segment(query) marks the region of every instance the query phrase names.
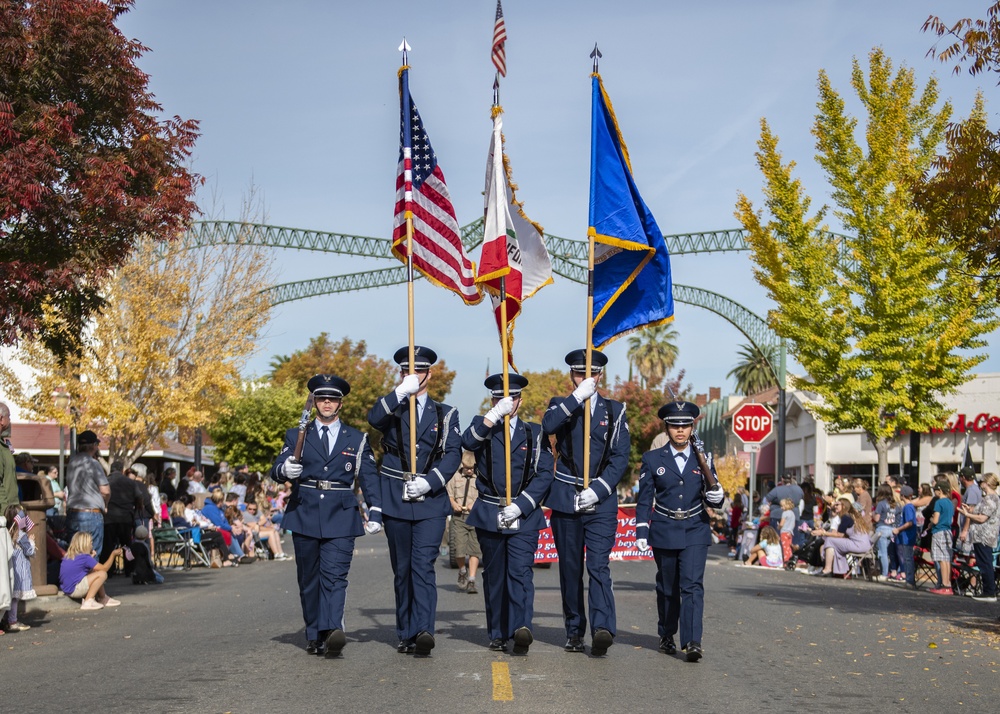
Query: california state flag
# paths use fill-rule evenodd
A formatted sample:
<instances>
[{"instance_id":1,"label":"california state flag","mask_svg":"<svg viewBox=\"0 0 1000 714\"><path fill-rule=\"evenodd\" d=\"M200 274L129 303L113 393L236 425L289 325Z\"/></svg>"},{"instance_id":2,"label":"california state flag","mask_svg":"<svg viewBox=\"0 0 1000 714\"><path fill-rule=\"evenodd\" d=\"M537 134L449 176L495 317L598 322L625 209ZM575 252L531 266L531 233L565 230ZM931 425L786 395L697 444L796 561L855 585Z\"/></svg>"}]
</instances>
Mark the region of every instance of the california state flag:
<instances>
[{"instance_id":1,"label":"california state flag","mask_svg":"<svg viewBox=\"0 0 1000 714\"><path fill-rule=\"evenodd\" d=\"M484 240L476 283L482 283L490 294L499 332L503 333L501 278L505 279L507 338L508 353L505 357L510 365L516 369L513 360L513 332L515 319L521 310L521 303L544 286L553 282L550 258L544 244L542 228L523 213L522 204L516 201L507 158L503 153L502 112L495 111L493 130L487 164L485 187L485 217Z\"/></svg>"}]
</instances>

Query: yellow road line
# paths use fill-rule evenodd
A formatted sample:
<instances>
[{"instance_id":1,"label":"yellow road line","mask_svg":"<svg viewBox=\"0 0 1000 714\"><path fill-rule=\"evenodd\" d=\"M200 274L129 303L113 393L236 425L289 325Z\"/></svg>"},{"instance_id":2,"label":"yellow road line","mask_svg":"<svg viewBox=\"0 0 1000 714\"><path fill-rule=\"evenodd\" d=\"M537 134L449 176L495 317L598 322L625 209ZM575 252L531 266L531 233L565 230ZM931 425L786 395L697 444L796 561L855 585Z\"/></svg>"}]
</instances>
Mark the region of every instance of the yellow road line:
<instances>
[{"instance_id":1,"label":"yellow road line","mask_svg":"<svg viewBox=\"0 0 1000 714\"><path fill-rule=\"evenodd\" d=\"M514 699L508 664L505 662L492 662L493 688L493 701L511 701Z\"/></svg>"}]
</instances>

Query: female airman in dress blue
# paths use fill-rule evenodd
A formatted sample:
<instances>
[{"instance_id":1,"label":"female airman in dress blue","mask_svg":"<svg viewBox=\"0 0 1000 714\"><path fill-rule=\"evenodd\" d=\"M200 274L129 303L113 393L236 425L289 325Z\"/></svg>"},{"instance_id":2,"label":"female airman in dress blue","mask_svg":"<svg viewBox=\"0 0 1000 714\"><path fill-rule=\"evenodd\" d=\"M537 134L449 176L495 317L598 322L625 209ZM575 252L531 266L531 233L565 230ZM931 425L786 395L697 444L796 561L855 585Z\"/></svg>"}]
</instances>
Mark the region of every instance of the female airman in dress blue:
<instances>
[{"instance_id":1,"label":"female airman in dress blue","mask_svg":"<svg viewBox=\"0 0 1000 714\"><path fill-rule=\"evenodd\" d=\"M398 652L426 657L433 648L437 595L434 565L440 549L447 517L451 510L446 484L458 470L461 460L461 436L457 409L430 399L427 390L437 354L429 348L415 345L413 374L409 374L409 351L406 346L395 353L394 359L401 368L401 382L394 390L377 401L368 414L368 423L381 432L384 451L380 482L384 522L394 580ZM409 397L412 393L417 400L416 463L410 464L410 430Z\"/></svg>"},{"instance_id":2,"label":"female airman in dress blue","mask_svg":"<svg viewBox=\"0 0 1000 714\"><path fill-rule=\"evenodd\" d=\"M307 382L316 404L317 418L308 423L300 461L293 459L299 428L287 430L284 447L270 471L274 481L292 481L292 491L286 507L282 527L292 532L301 605L306 628L307 653L337 658L346 644L344 617L348 573L353 555L355 538L367 532L373 534L381 530L381 497L375 460L365 434L341 422L338 417L343 398L351 391L347 381L332 375L316 375ZM369 511L369 521L364 525L353 489L355 480L359 480Z\"/></svg>"},{"instance_id":3,"label":"female airman in dress blue","mask_svg":"<svg viewBox=\"0 0 1000 714\"><path fill-rule=\"evenodd\" d=\"M522 391L529 381L516 373L508 375L509 396L504 398L503 375L497 374L487 378L484 384L491 391L492 407L484 416L475 416L462 438L463 447L476 455L477 488L479 495L467 519L468 524L475 526L483 555L483 577L487 626L492 651L506 651L509 640L513 639L513 655L526 655L533 640L532 627L534 593L532 568L540 531L547 523L539 504L547 494L553 478L552 454L542 446L542 426L516 418ZM507 505L505 416L510 415L510 505Z\"/></svg>"},{"instance_id":4,"label":"female airman in dress blue","mask_svg":"<svg viewBox=\"0 0 1000 714\"><path fill-rule=\"evenodd\" d=\"M616 631L616 612L609 561L616 534L618 509L617 487L628 467L630 439L624 403L602 398L595 386L608 359L603 353L592 352L592 374L586 375L586 350L580 349L566 355L575 389L569 396L552 398L542 421L544 437L555 436L556 457L554 480L545 504L551 508L551 525L559 559L559 572L567 639L566 652L584 652L583 638L587 626L583 590L583 568L584 562L589 576L588 600L592 632L592 656L603 656L612 644ZM584 489L583 438L590 439L590 485ZM591 434L584 436L584 408L591 410Z\"/></svg>"},{"instance_id":5,"label":"female airman in dress blue","mask_svg":"<svg viewBox=\"0 0 1000 714\"><path fill-rule=\"evenodd\" d=\"M714 474L714 467L708 464L711 474L704 473L696 452L704 453L703 446L692 438L694 421L701 412L695 403L675 401L661 407L657 415L666 422L668 443L661 448L645 452L641 462L636 511L636 543L640 551L652 550L657 569L656 590L657 597L659 646L661 652L672 655L678 652L674 638L678 631L688 662L696 662L702 658L702 625L704 605L704 574L708 548L712 541L707 507L720 507L725 495Z\"/></svg>"}]
</instances>

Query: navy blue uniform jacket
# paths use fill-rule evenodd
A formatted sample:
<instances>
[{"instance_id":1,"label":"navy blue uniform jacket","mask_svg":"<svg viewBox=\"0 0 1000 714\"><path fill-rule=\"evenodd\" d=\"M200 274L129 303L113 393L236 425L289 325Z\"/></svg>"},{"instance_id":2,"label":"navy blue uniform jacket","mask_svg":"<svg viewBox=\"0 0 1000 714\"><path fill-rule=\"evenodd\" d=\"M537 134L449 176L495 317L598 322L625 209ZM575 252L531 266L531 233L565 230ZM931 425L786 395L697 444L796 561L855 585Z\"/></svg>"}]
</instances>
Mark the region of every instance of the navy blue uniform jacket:
<instances>
[{"instance_id":1,"label":"navy blue uniform jacket","mask_svg":"<svg viewBox=\"0 0 1000 714\"><path fill-rule=\"evenodd\" d=\"M683 470L679 472L669 444L661 448L646 452L641 460L639 487L636 508L636 538L646 538L652 547L660 549L682 549L690 545L712 545L710 524L707 507L721 507L722 497L715 503L713 496L706 494L703 475L692 450ZM704 507L700 514L681 520L676 520L656 511L654 504L660 508L675 511L690 511L700 506Z\"/></svg>"},{"instance_id":2,"label":"navy blue uniform jacket","mask_svg":"<svg viewBox=\"0 0 1000 714\"><path fill-rule=\"evenodd\" d=\"M547 524L539 504L546 497L553 480L553 463L551 454L542 442L542 429L540 425L517 419L511 439L511 487L512 503L520 508L522 515L520 530L542 530ZM489 429L484 425L484 417L476 415L462 437L462 447L476 454L476 486L480 496L474 503L465 523L492 532L498 532L498 513L501 507L506 505L506 477L504 424L502 420ZM525 463L530 457L531 461L527 466L527 484L525 485ZM491 451L492 463L488 460Z\"/></svg>"},{"instance_id":3,"label":"navy blue uniform jacket","mask_svg":"<svg viewBox=\"0 0 1000 714\"><path fill-rule=\"evenodd\" d=\"M341 422L339 433L331 453L327 454L318 434L313 420L308 423L301 459L303 470L300 478L292 480L292 493L286 505L282 526L294 533L316 538L333 538L364 535L364 529L358 501L353 491L354 481L359 480L372 522L381 522L381 495L378 489L378 475L373 453L368 443L367 435ZM293 455L299 432L298 427L287 430L284 446L271 470L271 478L281 483L287 480L280 471L284 462ZM315 487L318 480L331 482L342 488L323 490Z\"/></svg>"},{"instance_id":4,"label":"navy blue uniform jacket","mask_svg":"<svg viewBox=\"0 0 1000 714\"><path fill-rule=\"evenodd\" d=\"M617 487L627 469L630 450L630 436L623 403L605 399L598 394L591 422L590 447L590 486L598 496L597 512L617 511ZM544 439L553 434L556 439L555 447L558 455L555 466L555 476L546 504L554 510L564 513L574 513L574 497L583 489L583 450L584 408L589 408L589 399L582 405L572 395L564 398L558 397L552 399L542 421ZM608 431L612 427L611 444L607 445ZM598 471L606 455L607 463L603 470Z\"/></svg>"},{"instance_id":5,"label":"navy blue uniform jacket","mask_svg":"<svg viewBox=\"0 0 1000 714\"><path fill-rule=\"evenodd\" d=\"M417 426L417 468L411 470L424 476L431 488L422 502L406 502L402 500L404 481L400 479L405 469L399 454L401 449L409 460L409 398L399 402L394 391L378 400L368 413L368 423L382 433L385 450L381 466L380 485L384 515L405 520L419 520L435 517L447 517L452 511L445 485L459 469L461 461L461 437L458 410L428 398L421 418ZM441 448L439 453L433 454L438 438L438 406L442 416ZM397 442L396 423L398 418L402 444Z\"/></svg>"}]
</instances>

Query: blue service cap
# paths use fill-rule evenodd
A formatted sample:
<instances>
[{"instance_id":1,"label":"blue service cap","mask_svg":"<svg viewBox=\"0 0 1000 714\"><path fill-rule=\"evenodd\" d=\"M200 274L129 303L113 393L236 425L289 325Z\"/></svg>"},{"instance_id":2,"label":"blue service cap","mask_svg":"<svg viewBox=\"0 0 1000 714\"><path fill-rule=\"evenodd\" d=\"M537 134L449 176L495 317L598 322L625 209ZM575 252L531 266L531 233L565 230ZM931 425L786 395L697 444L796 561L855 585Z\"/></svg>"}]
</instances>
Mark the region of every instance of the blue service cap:
<instances>
[{"instance_id":1,"label":"blue service cap","mask_svg":"<svg viewBox=\"0 0 1000 714\"><path fill-rule=\"evenodd\" d=\"M428 370L437 360L437 355L432 349L418 345L414 345L414 370ZM409 348L406 346L399 349L394 354L393 359L403 370L409 370Z\"/></svg>"},{"instance_id":2,"label":"blue service cap","mask_svg":"<svg viewBox=\"0 0 1000 714\"><path fill-rule=\"evenodd\" d=\"M586 370L586 349L579 349L570 352L565 356L565 361L569 366L571 371L582 372ZM607 363L608 359L606 355L594 349L591 353L591 368L592 372L600 372Z\"/></svg>"},{"instance_id":3,"label":"blue service cap","mask_svg":"<svg viewBox=\"0 0 1000 714\"><path fill-rule=\"evenodd\" d=\"M528 384L527 378L515 373L508 373L509 396L514 397L519 396L521 392ZM493 397L501 398L504 396L503 389L503 374L495 374L486 378L484 385L490 390Z\"/></svg>"},{"instance_id":4,"label":"blue service cap","mask_svg":"<svg viewBox=\"0 0 1000 714\"><path fill-rule=\"evenodd\" d=\"M669 425L681 426L693 424L700 414L700 408L695 404L691 402L677 400L669 403L662 406L658 411L659 418Z\"/></svg>"},{"instance_id":5,"label":"blue service cap","mask_svg":"<svg viewBox=\"0 0 1000 714\"><path fill-rule=\"evenodd\" d=\"M308 381L307 386L314 397L329 397L342 398L350 393L350 384L345 380L333 375L317 374Z\"/></svg>"}]
</instances>

